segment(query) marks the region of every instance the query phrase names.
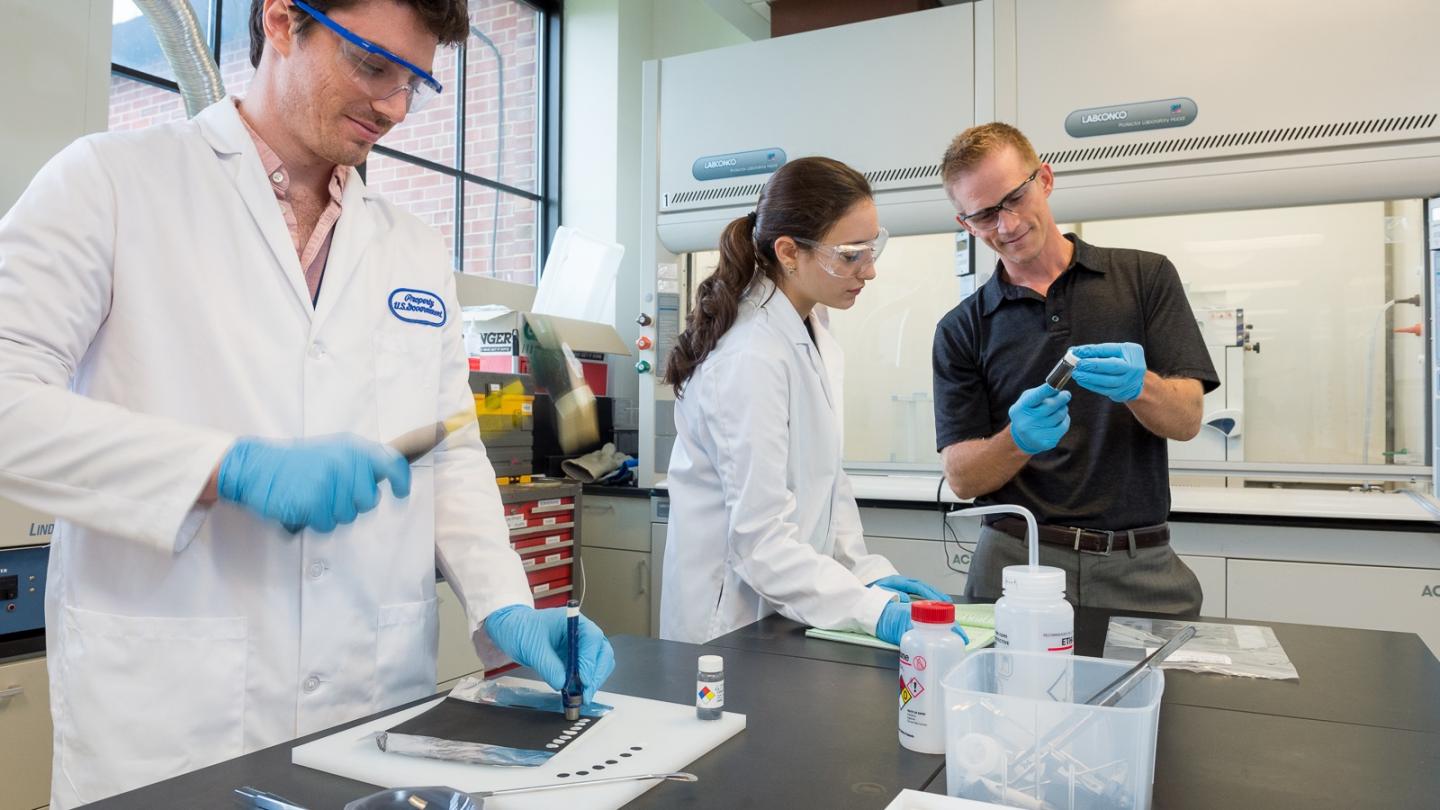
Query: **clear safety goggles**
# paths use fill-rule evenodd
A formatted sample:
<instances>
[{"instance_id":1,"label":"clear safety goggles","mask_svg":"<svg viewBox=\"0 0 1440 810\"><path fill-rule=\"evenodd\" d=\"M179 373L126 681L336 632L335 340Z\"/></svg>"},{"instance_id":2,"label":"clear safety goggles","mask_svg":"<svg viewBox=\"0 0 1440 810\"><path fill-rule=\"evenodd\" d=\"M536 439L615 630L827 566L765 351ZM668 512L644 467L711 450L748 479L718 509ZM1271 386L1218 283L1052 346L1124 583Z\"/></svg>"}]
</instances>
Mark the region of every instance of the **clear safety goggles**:
<instances>
[{"instance_id":1,"label":"clear safety goggles","mask_svg":"<svg viewBox=\"0 0 1440 810\"><path fill-rule=\"evenodd\" d=\"M442 93L442 86L434 76L384 48L358 36L302 0L292 0L293 5L339 37L337 60L342 70L368 95L376 101L388 99L399 93L405 93L407 112L414 112L422 109Z\"/></svg>"},{"instance_id":2,"label":"clear safety goggles","mask_svg":"<svg viewBox=\"0 0 1440 810\"><path fill-rule=\"evenodd\" d=\"M1002 211L1015 212L1031 187L1040 169L1037 167L1026 180L1004 197L1000 203L969 214L958 215L956 218L959 223L967 225L976 230L984 232L993 230L999 226Z\"/></svg>"},{"instance_id":3,"label":"clear safety goggles","mask_svg":"<svg viewBox=\"0 0 1440 810\"><path fill-rule=\"evenodd\" d=\"M807 247L816 258L821 267L829 274L837 278L848 279L856 277L867 268L874 266L883 251L889 236L888 231L882 227L875 238L866 242L828 245L812 240L796 237L791 237L798 243Z\"/></svg>"}]
</instances>

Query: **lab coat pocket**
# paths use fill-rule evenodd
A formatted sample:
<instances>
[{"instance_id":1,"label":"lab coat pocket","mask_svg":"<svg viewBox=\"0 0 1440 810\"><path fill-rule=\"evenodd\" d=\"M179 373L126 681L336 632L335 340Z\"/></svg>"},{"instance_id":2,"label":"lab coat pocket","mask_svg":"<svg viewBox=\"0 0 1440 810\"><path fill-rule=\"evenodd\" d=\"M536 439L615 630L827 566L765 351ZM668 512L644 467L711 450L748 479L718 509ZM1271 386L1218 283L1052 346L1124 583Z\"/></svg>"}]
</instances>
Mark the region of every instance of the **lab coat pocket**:
<instances>
[{"instance_id":1,"label":"lab coat pocket","mask_svg":"<svg viewBox=\"0 0 1440 810\"><path fill-rule=\"evenodd\" d=\"M68 783L80 800L93 801L115 791L143 785L243 754L247 666L247 621L245 617L192 618L134 617L63 607L63 640L60 657L54 705L58 748L57 782Z\"/></svg>"},{"instance_id":2,"label":"lab coat pocket","mask_svg":"<svg viewBox=\"0 0 1440 810\"><path fill-rule=\"evenodd\" d=\"M380 607L377 638L377 679L380 689L378 710L434 694L436 690L436 654L438 639L438 623L437 600L432 598L422 601L384 605Z\"/></svg>"},{"instance_id":3,"label":"lab coat pocket","mask_svg":"<svg viewBox=\"0 0 1440 810\"><path fill-rule=\"evenodd\" d=\"M395 328L383 328L374 334L374 350L376 374L376 401L379 435L383 441L388 441L416 428L431 424L449 415L439 413L439 380L441 343L438 330L404 326ZM417 463L430 464L427 456Z\"/></svg>"}]
</instances>

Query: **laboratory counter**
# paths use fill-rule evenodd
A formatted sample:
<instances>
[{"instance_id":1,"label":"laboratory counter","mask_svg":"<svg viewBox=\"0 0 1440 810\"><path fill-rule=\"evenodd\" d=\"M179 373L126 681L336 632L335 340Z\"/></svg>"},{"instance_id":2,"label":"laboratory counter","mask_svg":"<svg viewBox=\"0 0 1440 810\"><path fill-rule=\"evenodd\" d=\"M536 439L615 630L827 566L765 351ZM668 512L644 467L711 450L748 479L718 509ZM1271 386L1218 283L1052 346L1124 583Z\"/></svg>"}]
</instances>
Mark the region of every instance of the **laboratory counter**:
<instances>
[{"instance_id":1,"label":"laboratory counter","mask_svg":"<svg viewBox=\"0 0 1440 810\"><path fill-rule=\"evenodd\" d=\"M615 486L590 483L582 485L584 494L589 495L608 497L619 497L649 499L652 493L651 489L632 486Z\"/></svg>"},{"instance_id":2,"label":"laboratory counter","mask_svg":"<svg viewBox=\"0 0 1440 810\"><path fill-rule=\"evenodd\" d=\"M685 704L692 703L698 655L711 653L724 655L727 710L746 714L748 728L684 769L700 777L697 784L660 783L627 806L633 808L848 808L879 810L903 788L922 789L943 767L943 756L906 752L897 744L895 673L874 667L856 667L787 656L618 635L612 639L618 666L604 690ZM231 790L247 784L276 794L311 810L338 810L347 802L378 790L373 786L291 764L290 749L363 720L269 748L86 806L100 810L149 810L173 807L231 807Z\"/></svg>"},{"instance_id":3,"label":"laboratory counter","mask_svg":"<svg viewBox=\"0 0 1440 810\"><path fill-rule=\"evenodd\" d=\"M1168 672L1163 703L1257 713L1440 734L1440 663L1416 634L1206 617L1198 620L1228 624L1262 624L1271 628L1301 677L1299 682L1230 678L1180 671ZM774 614L710 642L714 646L898 671L896 652L805 637L803 625ZM1075 613L1076 638L1075 655L1102 657L1109 618L1119 615L1164 618L1154 614L1078 608Z\"/></svg>"},{"instance_id":4,"label":"laboratory counter","mask_svg":"<svg viewBox=\"0 0 1440 810\"><path fill-rule=\"evenodd\" d=\"M1154 808L1433 808L1440 793L1440 664L1413 635L1274 624L1277 636L1301 674L1299 683L1265 682L1168 672L1159 732ZM686 768L700 777L698 784L659 784L626 807L635 808L884 808L902 787L944 792L944 757L909 753L896 742L895 653L806 639L799 624L773 616L702 646L625 636L614 638L618 666L605 690L683 703L691 699L697 654L716 653L725 656L727 709L747 714L747 729ZM336 807L374 790L371 786L290 764L290 748L330 731L276 746L91 805L100 810L228 806L232 788L247 784L280 794L312 810ZM1077 616L1077 652L1093 655L1101 650L1108 613L1082 609Z\"/></svg>"},{"instance_id":5,"label":"laboratory counter","mask_svg":"<svg viewBox=\"0 0 1440 810\"><path fill-rule=\"evenodd\" d=\"M1361 492L1203 486L1171 486L1171 521L1207 521L1213 518L1251 522L1273 521L1287 525L1298 522L1321 521L1361 522L1371 526L1406 526L1420 530L1433 529L1440 517L1437 507L1424 498L1400 492ZM956 507L968 505L940 483L940 475L902 474L852 474L850 478L855 497L862 506L907 506L936 508L938 496L943 503ZM665 489L660 486L655 493L665 495Z\"/></svg>"}]
</instances>

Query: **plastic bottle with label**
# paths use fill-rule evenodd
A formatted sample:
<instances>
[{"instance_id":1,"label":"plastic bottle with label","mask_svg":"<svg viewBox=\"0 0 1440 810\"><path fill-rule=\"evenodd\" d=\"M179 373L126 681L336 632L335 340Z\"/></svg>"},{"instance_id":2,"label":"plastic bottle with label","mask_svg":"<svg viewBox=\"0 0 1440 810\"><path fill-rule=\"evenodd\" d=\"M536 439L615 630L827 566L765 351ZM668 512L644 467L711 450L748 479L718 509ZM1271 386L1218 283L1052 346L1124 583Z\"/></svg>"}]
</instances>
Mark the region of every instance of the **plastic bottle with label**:
<instances>
[{"instance_id":1,"label":"plastic bottle with label","mask_svg":"<svg viewBox=\"0 0 1440 810\"><path fill-rule=\"evenodd\" d=\"M1002 575L1003 596L995 604L996 648L1032 652L1046 652L1064 656L1072 656L1074 644L1074 610L1065 597L1065 572L1052 566L1015 565L1004 568ZM1068 659L1059 661L1052 667L1016 667L1000 686L1001 693L1068 701L1071 690Z\"/></svg>"},{"instance_id":2,"label":"plastic bottle with label","mask_svg":"<svg viewBox=\"0 0 1440 810\"><path fill-rule=\"evenodd\" d=\"M701 720L718 720L723 716L724 698L724 684L723 657L716 655L701 655L698 662L696 709L697 718Z\"/></svg>"},{"instance_id":3,"label":"plastic bottle with label","mask_svg":"<svg viewBox=\"0 0 1440 810\"><path fill-rule=\"evenodd\" d=\"M943 677L962 662L966 654L966 642L953 630L955 614L954 605L946 602L920 600L911 602L912 629L906 632L900 640L898 730L900 744L907 749L923 753L940 754L945 753L944 703L941 682Z\"/></svg>"}]
</instances>

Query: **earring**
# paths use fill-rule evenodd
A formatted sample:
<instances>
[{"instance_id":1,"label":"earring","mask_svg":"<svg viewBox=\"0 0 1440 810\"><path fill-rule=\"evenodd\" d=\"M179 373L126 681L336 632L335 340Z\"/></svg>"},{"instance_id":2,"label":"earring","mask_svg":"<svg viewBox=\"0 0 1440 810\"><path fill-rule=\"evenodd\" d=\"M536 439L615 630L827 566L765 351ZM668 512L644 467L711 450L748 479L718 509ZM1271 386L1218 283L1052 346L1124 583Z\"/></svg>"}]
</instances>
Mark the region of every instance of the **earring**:
<instances>
[{"instance_id":1,"label":"earring","mask_svg":"<svg viewBox=\"0 0 1440 810\"><path fill-rule=\"evenodd\" d=\"M794 275L796 272L796 267L793 265L786 265L785 268L786 272L790 275Z\"/></svg>"}]
</instances>

